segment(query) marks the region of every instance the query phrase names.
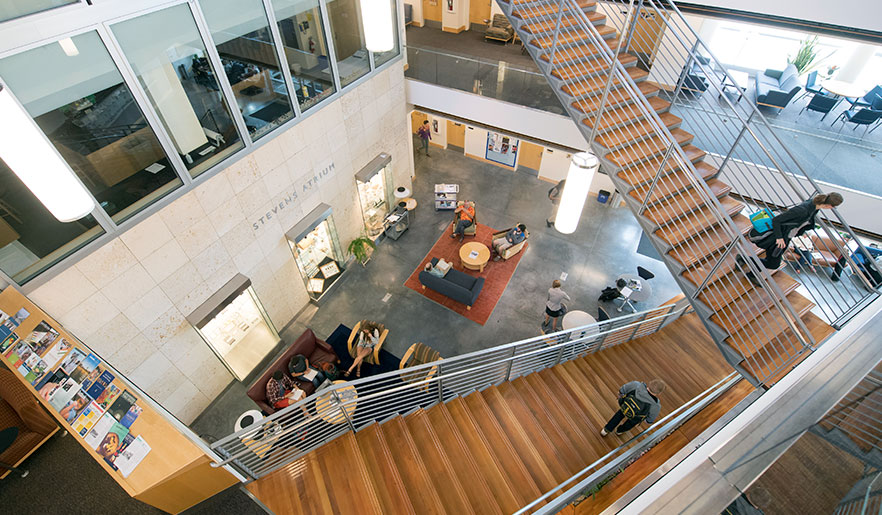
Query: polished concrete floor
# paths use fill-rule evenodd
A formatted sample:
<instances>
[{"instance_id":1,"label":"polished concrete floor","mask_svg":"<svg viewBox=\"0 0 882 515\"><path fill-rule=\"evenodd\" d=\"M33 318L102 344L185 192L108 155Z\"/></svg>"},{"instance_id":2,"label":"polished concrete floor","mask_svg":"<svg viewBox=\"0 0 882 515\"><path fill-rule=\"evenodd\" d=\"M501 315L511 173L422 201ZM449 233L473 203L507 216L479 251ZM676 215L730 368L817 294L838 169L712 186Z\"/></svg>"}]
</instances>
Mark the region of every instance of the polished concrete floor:
<instances>
[{"instance_id":1,"label":"polished concrete floor","mask_svg":"<svg viewBox=\"0 0 882 515\"><path fill-rule=\"evenodd\" d=\"M550 208L546 193L551 186L533 175L466 158L460 151L431 148L431 157L416 154L413 195L419 203L410 227L398 240L382 240L367 266L352 265L340 279L340 284L323 298L320 306L309 306L281 334L283 342L292 342L307 326L324 339L340 324L351 326L363 318L383 322L390 330L384 349L400 357L412 343L422 342L438 350L445 358L540 335L547 289L562 272L569 274L562 288L573 298L567 307L597 314L599 292L623 273L635 273L639 264L655 273L652 296L647 302L635 304L639 310L660 305L681 292L663 263L635 252L642 232L627 207L611 208L589 196L577 230L573 235L563 235L544 224ZM479 223L501 230L523 222L530 233L529 244L515 274L484 327L457 314L405 287L404 283L452 220L452 212L433 210L434 183L459 183L461 199L476 200ZM245 394L246 383L235 382L190 427L209 440L231 434L236 416L255 405ZM618 315L613 304L603 303L612 316ZM284 343L271 356L283 351Z\"/></svg>"}]
</instances>

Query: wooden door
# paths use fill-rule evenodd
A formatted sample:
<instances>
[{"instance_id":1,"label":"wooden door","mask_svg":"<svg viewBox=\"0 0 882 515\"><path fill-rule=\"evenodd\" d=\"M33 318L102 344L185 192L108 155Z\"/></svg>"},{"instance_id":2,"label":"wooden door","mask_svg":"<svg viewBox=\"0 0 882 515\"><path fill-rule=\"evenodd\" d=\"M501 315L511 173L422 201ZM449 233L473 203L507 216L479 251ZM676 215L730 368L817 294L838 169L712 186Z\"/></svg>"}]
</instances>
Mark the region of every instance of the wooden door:
<instances>
[{"instance_id":1,"label":"wooden door","mask_svg":"<svg viewBox=\"0 0 882 515\"><path fill-rule=\"evenodd\" d=\"M644 9L641 13L636 25L630 47L630 51L641 54L646 58L651 66L658 48L664 35L666 26L665 21L658 13L652 12L648 12Z\"/></svg>"},{"instance_id":2,"label":"wooden door","mask_svg":"<svg viewBox=\"0 0 882 515\"><path fill-rule=\"evenodd\" d=\"M464 149L465 131L465 125L447 120L447 142L448 146L452 145Z\"/></svg>"},{"instance_id":3,"label":"wooden door","mask_svg":"<svg viewBox=\"0 0 882 515\"><path fill-rule=\"evenodd\" d=\"M415 110L411 112L412 128L412 133L416 134L420 126L422 126L423 122L428 120L428 114L424 113Z\"/></svg>"},{"instance_id":4,"label":"wooden door","mask_svg":"<svg viewBox=\"0 0 882 515\"><path fill-rule=\"evenodd\" d=\"M519 166L524 166L529 168L538 172L541 163L542 155L544 151L544 147L531 143L527 141L521 140L520 145L518 162Z\"/></svg>"},{"instance_id":5,"label":"wooden door","mask_svg":"<svg viewBox=\"0 0 882 515\"><path fill-rule=\"evenodd\" d=\"M423 19L440 23L442 22L441 2L444 0L423 0Z\"/></svg>"}]
</instances>

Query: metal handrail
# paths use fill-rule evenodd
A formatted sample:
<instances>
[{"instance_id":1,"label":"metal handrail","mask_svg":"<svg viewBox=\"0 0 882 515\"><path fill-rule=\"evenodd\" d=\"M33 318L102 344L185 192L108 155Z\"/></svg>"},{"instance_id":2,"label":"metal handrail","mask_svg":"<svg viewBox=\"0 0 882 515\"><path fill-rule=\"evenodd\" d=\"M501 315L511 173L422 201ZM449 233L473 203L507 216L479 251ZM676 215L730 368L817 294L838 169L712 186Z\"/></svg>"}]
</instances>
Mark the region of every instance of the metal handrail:
<instances>
[{"instance_id":1,"label":"metal handrail","mask_svg":"<svg viewBox=\"0 0 882 515\"><path fill-rule=\"evenodd\" d=\"M553 488L520 509L515 515L529 513L541 503L547 503L537 509L534 513L547 514L557 513L585 491L601 481L623 465L627 465L630 460L641 455L645 450L662 440L730 389L742 379L738 374L733 372L728 376L650 426L623 444ZM589 475L559 495L554 496L568 485L590 473ZM615 459L607 462L614 455Z\"/></svg>"},{"instance_id":2,"label":"metal handrail","mask_svg":"<svg viewBox=\"0 0 882 515\"><path fill-rule=\"evenodd\" d=\"M256 479L292 462L333 439L379 421L433 405L505 381L518 377L655 332L688 311L688 306L665 305L658 308L573 329L536 337L417 366L334 385L275 413L212 444L212 448L218 455L212 466L233 465L245 475ZM349 396L346 392L357 392L357 396Z\"/></svg>"}]
</instances>

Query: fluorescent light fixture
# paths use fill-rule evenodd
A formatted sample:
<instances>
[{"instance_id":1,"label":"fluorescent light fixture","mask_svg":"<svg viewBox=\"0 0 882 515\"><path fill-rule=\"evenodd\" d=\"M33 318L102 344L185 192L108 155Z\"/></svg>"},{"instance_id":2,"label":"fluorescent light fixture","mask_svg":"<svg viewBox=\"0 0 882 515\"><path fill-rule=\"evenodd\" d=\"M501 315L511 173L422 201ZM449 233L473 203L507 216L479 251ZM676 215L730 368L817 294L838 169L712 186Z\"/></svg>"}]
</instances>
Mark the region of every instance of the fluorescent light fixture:
<instances>
[{"instance_id":1,"label":"fluorescent light fixture","mask_svg":"<svg viewBox=\"0 0 882 515\"><path fill-rule=\"evenodd\" d=\"M75 44L71 38L64 38L64 39L57 41L67 56L71 57L79 55L79 51Z\"/></svg>"},{"instance_id":2,"label":"fluorescent light fixture","mask_svg":"<svg viewBox=\"0 0 882 515\"><path fill-rule=\"evenodd\" d=\"M75 176L73 172L7 88L0 85L0 156L6 164L22 181L49 211L61 222L71 222L84 217L94 210L94 202L89 194Z\"/></svg>"},{"instance_id":3,"label":"fluorescent light fixture","mask_svg":"<svg viewBox=\"0 0 882 515\"><path fill-rule=\"evenodd\" d=\"M599 167L599 162L595 155L587 152L583 152L573 155L562 194L561 201L555 220L555 229L564 234L572 234L577 227L592 180Z\"/></svg>"},{"instance_id":4,"label":"fluorescent light fixture","mask_svg":"<svg viewBox=\"0 0 882 515\"><path fill-rule=\"evenodd\" d=\"M392 50L394 46L394 33L392 18L393 13L389 0L360 0L361 5L362 21L367 49L373 52L384 52Z\"/></svg>"}]
</instances>

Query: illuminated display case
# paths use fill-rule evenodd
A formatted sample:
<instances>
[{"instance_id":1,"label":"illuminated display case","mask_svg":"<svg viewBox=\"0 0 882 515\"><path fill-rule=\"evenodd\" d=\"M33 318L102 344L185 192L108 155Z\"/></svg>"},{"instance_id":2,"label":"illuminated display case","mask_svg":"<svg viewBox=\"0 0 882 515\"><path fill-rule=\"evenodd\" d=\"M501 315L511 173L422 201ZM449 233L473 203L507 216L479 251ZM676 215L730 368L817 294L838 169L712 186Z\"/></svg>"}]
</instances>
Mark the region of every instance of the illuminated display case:
<instances>
[{"instance_id":1,"label":"illuminated display case","mask_svg":"<svg viewBox=\"0 0 882 515\"><path fill-rule=\"evenodd\" d=\"M320 204L300 222L286 233L286 237L293 254L311 300L318 301L340 277L345 269L343 255L339 243L336 229L331 214L331 207L325 204Z\"/></svg>"},{"instance_id":2,"label":"illuminated display case","mask_svg":"<svg viewBox=\"0 0 882 515\"><path fill-rule=\"evenodd\" d=\"M241 274L237 275L186 318L223 363L239 381L243 381L278 344L280 337L259 301L251 285L250 280Z\"/></svg>"},{"instance_id":3,"label":"illuminated display case","mask_svg":"<svg viewBox=\"0 0 882 515\"><path fill-rule=\"evenodd\" d=\"M386 153L382 153L373 159L355 175L359 200L367 234L369 238L376 240L384 231L384 220L391 210L392 198L391 156Z\"/></svg>"}]
</instances>

